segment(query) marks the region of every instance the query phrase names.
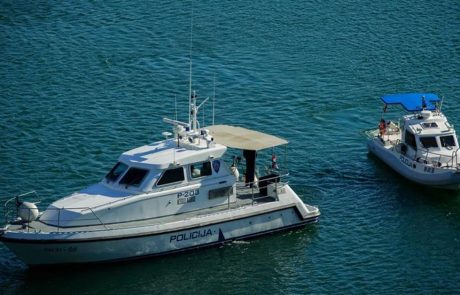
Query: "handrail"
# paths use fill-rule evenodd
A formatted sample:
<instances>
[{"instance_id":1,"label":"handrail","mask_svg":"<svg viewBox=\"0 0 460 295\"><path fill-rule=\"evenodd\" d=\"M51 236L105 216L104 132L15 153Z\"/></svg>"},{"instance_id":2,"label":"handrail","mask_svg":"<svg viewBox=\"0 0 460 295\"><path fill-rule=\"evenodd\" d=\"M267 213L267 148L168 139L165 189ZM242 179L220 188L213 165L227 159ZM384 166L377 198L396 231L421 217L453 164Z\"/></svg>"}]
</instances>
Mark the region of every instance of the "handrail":
<instances>
[{"instance_id":1,"label":"handrail","mask_svg":"<svg viewBox=\"0 0 460 295\"><path fill-rule=\"evenodd\" d=\"M134 196L139 198L143 198L140 201L145 197L154 198L164 196L161 193L165 191L165 190L178 189L183 189L183 185L174 185L172 186L167 186L163 187L160 189L156 188L155 190L145 192L141 192L123 197L117 199L113 201L94 206L93 208L99 208L114 204L119 203L126 200L131 198ZM226 178L226 176L220 176L212 179L218 181L219 179ZM189 185L198 187L200 185L197 183L193 183Z\"/></svg>"},{"instance_id":2,"label":"handrail","mask_svg":"<svg viewBox=\"0 0 460 295\"><path fill-rule=\"evenodd\" d=\"M82 221L87 220L85 221L92 220L97 220L97 224L91 224L94 225L102 225L105 229L109 230L110 229L101 219L92 208L88 207L72 207L56 208L48 207L45 211L57 211L57 219L42 219L43 215L40 215L39 220L50 226L56 227L58 233L62 227L61 224L66 220L63 220L61 214L63 210L77 210L84 211L86 210L91 213L94 217L90 218L79 219ZM5 211L5 220L6 224L13 222L16 221L10 217L11 213L16 208L16 219L18 216L19 197L21 197L33 193L37 195L35 191L13 197L9 199L4 203ZM28 210L30 215L32 211L37 209L32 208L21 208L21 210ZM29 223L22 221L21 223L29 230ZM16 206L13 208L11 204L13 200L17 200ZM46 222L57 221L57 225L51 225Z\"/></svg>"},{"instance_id":3,"label":"handrail","mask_svg":"<svg viewBox=\"0 0 460 295\"><path fill-rule=\"evenodd\" d=\"M111 230L107 223L105 224L92 207L69 207L57 208L49 205L48 208L40 213L37 219L38 220L51 227L55 227L57 232L66 227L72 227L87 226L83 223L86 221L94 221L90 224L93 226L101 225L107 230ZM279 201L279 188L287 185L287 181L280 181L290 174L283 170L284 174L270 174L265 178L254 180L251 192L253 204L258 198L265 198L266 195L257 198L257 193L259 193L261 188L268 187L271 183L275 184L275 198ZM5 212L5 220L7 224L14 222L17 224L22 224L25 229L34 229L30 226L32 222L22 221L17 218L19 214L18 210L19 206L19 198L32 194L39 195L34 191L33 191L13 197L4 202ZM82 225L73 225L67 226L63 225L71 219L64 219L63 210L78 210L81 214L86 211L91 213L86 216L82 215L83 219L78 219L77 222L82 222ZM51 212L51 215L47 220L42 212ZM21 208L21 210L28 210L30 214L36 208ZM16 215L14 220L12 214L13 210L16 210ZM16 200L15 206L13 206L13 201ZM52 213L54 210L55 214Z\"/></svg>"},{"instance_id":4,"label":"handrail","mask_svg":"<svg viewBox=\"0 0 460 295\"><path fill-rule=\"evenodd\" d=\"M384 141L391 141L390 136L401 133L401 128L399 123L394 123L392 120L393 126L388 126L386 132L382 135L381 136L379 128L374 128L368 129L363 131L363 136L369 139L377 138L381 138Z\"/></svg>"},{"instance_id":5,"label":"handrail","mask_svg":"<svg viewBox=\"0 0 460 295\"><path fill-rule=\"evenodd\" d=\"M436 158L437 156L437 162L441 164L445 164L445 166L438 166L441 167L454 167L458 166L458 160L457 155L458 151L460 148L458 148L454 151L453 151L451 155L443 154L437 152L429 151L431 150L424 148L420 148L416 153L414 159L416 161L421 157L425 158L424 159L425 163L429 163L428 158L430 155L432 159L434 155ZM442 161L443 158L449 160L445 161Z\"/></svg>"},{"instance_id":6,"label":"handrail","mask_svg":"<svg viewBox=\"0 0 460 295\"><path fill-rule=\"evenodd\" d=\"M96 214L91 208L88 208L91 212L97 219L101 224L104 228L108 230L109 229Z\"/></svg>"},{"instance_id":7,"label":"handrail","mask_svg":"<svg viewBox=\"0 0 460 295\"><path fill-rule=\"evenodd\" d=\"M457 148L456 150L452 152L452 166L454 166L454 162L453 161L455 157L455 167L458 167L459 166L458 161L457 155L459 150L460 150L460 148Z\"/></svg>"},{"instance_id":8,"label":"handrail","mask_svg":"<svg viewBox=\"0 0 460 295\"><path fill-rule=\"evenodd\" d=\"M58 224L57 231L59 232L60 218L61 210L64 208L60 208L58 212Z\"/></svg>"},{"instance_id":9,"label":"handrail","mask_svg":"<svg viewBox=\"0 0 460 295\"><path fill-rule=\"evenodd\" d=\"M62 224L61 223L67 220L61 218L61 214L63 210L73 210L88 211L95 217L93 218L88 218L80 219L80 221L86 221L97 220L99 224L91 224L94 225L102 225L105 229L109 230L110 228L105 224L91 207L71 207L55 208L51 208L47 207L46 211L58 211L57 221L57 225L55 226L59 232L59 228L64 227L60 225ZM45 222L55 221L57 220L55 219L43 219L42 216L38 219L43 222L44 222L48 225L50 225L49 224ZM74 226L70 226L73 227L78 227L78 225ZM82 225L80 226L84 226L86 225Z\"/></svg>"},{"instance_id":10,"label":"handrail","mask_svg":"<svg viewBox=\"0 0 460 295\"><path fill-rule=\"evenodd\" d=\"M286 185L289 183L287 181L283 182L279 181L283 178L286 178L290 174L286 172L287 173L280 175L282 174L275 175L272 177L265 178L261 179L257 179L256 181L252 182L251 191L252 206L258 199L266 198L268 196L264 196L256 197L256 194L261 191L259 190L262 188L268 188L268 186L272 183L276 184L275 185L275 196L277 200L279 200L278 189L278 182L280 182L282 186ZM260 185L261 182L267 185L261 186Z\"/></svg>"},{"instance_id":11,"label":"handrail","mask_svg":"<svg viewBox=\"0 0 460 295\"><path fill-rule=\"evenodd\" d=\"M458 148L450 155L432 151L428 148L419 148L413 156L412 160L419 162L420 158L424 160L425 164L429 164L429 156L432 160L435 156L438 158L436 162L441 164L440 168L451 167L455 167L459 166L458 156L458 152L460 148ZM400 146L405 143L403 143L398 140L389 142L393 145L392 149L401 154ZM442 161L446 158L447 160Z\"/></svg>"},{"instance_id":12,"label":"handrail","mask_svg":"<svg viewBox=\"0 0 460 295\"><path fill-rule=\"evenodd\" d=\"M11 212L13 208L10 208L11 204L10 206L11 201L15 200L19 197L15 196L7 200L4 204L5 224L9 223L9 218L10 212ZM16 210L17 212L17 207Z\"/></svg>"},{"instance_id":13,"label":"handrail","mask_svg":"<svg viewBox=\"0 0 460 295\"><path fill-rule=\"evenodd\" d=\"M17 195L7 200L4 204L4 212L5 222L6 224L10 222L9 217L9 216L14 209L16 210L16 215L18 215L18 207L20 203L20 198L34 194L37 199L35 203L40 203L39 196L36 191L33 190L22 194ZM16 205L13 209L11 203L14 199L15 201L15 205Z\"/></svg>"}]
</instances>

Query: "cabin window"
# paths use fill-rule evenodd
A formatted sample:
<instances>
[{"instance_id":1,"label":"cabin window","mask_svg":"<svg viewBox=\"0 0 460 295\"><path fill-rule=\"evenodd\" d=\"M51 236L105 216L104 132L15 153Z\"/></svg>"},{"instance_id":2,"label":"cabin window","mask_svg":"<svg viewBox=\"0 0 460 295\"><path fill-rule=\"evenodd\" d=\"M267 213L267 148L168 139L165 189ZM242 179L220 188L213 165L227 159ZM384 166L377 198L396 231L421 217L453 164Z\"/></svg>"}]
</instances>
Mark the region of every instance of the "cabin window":
<instances>
[{"instance_id":1,"label":"cabin window","mask_svg":"<svg viewBox=\"0 0 460 295\"><path fill-rule=\"evenodd\" d=\"M185 179L184 176L184 172L182 167L177 168L171 169L165 171L157 183L157 185L163 185L176 182L182 181Z\"/></svg>"},{"instance_id":2,"label":"cabin window","mask_svg":"<svg viewBox=\"0 0 460 295\"><path fill-rule=\"evenodd\" d=\"M140 186L141 183L147 174L148 170L133 167L128 170L128 171L120 181L119 184L129 186Z\"/></svg>"},{"instance_id":3,"label":"cabin window","mask_svg":"<svg viewBox=\"0 0 460 295\"><path fill-rule=\"evenodd\" d=\"M420 142L421 142L423 147L426 148L437 148L438 146L437 142L435 137L420 137Z\"/></svg>"},{"instance_id":4,"label":"cabin window","mask_svg":"<svg viewBox=\"0 0 460 295\"><path fill-rule=\"evenodd\" d=\"M211 163L209 162L203 162L205 163L194 164L190 165L190 169L192 178L196 178L206 176L212 175Z\"/></svg>"},{"instance_id":5,"label":"cabin window","mask_svg":"<svg viewBox=\"0 0 460 295\"><path fill-rule=\"evenodd\" d=\"M421 124L424 129L431 128L437 128L438 126L436 122L425 122L427 123L423 123Z\"/></svg>"},{"instance_id":6,"label":"cabin window","mask_svg":"<svg viewBox=\"0 0 460 295\"><path fill-rule=\"evenodd\" d=\"M442 147L451 147L456 146L454 137L453 135L450 135L446 136L441 136L440 139Z\"/></svg>"},{"instance_id":7,"label":"cabin window","mask_svg":"<svg viewBox=\"0 0 460 295\"><path fill-rule=\"evenodd\" d=\"M106 176L106 179L109 181L115 182L127 169L129 167L125 164L120 162L118 162L110 171Z\"/></svg>"},{"instance_id":8,"label":"cabin window","mask_svg":"<svg viewBox=\"0 0 460 295\"><path fill-rule=\"evenodd\" d=\"M406 129L405 136L405 143L410 146L415 150L417 150L416 146L415 135L410 132L407 130Z\"/></svg>"}]
</instances>

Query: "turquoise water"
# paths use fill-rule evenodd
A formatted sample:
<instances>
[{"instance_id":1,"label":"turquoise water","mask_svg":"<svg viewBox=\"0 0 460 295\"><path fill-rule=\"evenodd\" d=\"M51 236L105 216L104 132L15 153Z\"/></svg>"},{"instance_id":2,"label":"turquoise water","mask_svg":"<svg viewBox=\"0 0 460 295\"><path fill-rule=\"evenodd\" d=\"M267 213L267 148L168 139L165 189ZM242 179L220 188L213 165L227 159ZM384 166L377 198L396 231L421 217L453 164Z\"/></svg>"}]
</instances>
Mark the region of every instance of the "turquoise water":
<instances>
[{"instance_id":1,"label":"turquoise water","mask_svg":"<svg viewBox=\"0 0 460 295\"><path fill-rule=\"evenodd\" d=\"M460 288L460 193L422 188L403 179L367 153L362 131L377 125L382 105L377 97L387 93L424 91L435 92L445 97L443 111L454 125L460 126L460 2L454 1L240 1L194 1L193 38L194 87L201 98L213 95L214 79L216 91L216 123L246 125L290 140L288 152L292 186L305 202L319 206L323 214L318 224L304 229L211 249L129 263L63 270L30 270L0 244L0 291L9 294L67 293L90 294L112 293L117 294L175 294L204 293L211 294L402 293L457 293ZM174 117L174 97L179 103L179 118L184 120L187 107L191 8L189 2L175 1L82 1L75 3L56 1L0 1L0 195L2 201L17 193L36 190L46 204L98 180L109 170L121 152L160 139L161 132L170 129L161 121L164 116ZM204 121L211 123L211 107L207 104Z\"/></svg>"}]
</instances>

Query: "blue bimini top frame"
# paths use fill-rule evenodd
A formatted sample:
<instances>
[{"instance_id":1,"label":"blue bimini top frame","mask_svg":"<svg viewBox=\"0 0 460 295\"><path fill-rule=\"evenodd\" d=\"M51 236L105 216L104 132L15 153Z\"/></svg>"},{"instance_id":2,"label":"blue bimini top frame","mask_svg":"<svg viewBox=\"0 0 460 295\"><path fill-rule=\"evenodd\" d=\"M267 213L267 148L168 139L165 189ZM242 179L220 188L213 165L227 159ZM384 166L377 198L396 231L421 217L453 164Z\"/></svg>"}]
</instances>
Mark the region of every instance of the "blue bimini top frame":
<instances>
[{"instance_id":1,"label":"blue bimini top frame","mask_svg":"<svg viewBox=\"0 0 460 295\"><path fill-rule=\"evenodd\" d=\"M436 105L437 102L441 102L441 100L436 94L430 93L409 93L407 94L391 94L382 96L381 98L384 103L388 105L393 104L398 104L402 105L405 110L409 112L415 112L423 110L423 109L428 110L436 110L437 106Z\"/></svg>"}]
</instances>

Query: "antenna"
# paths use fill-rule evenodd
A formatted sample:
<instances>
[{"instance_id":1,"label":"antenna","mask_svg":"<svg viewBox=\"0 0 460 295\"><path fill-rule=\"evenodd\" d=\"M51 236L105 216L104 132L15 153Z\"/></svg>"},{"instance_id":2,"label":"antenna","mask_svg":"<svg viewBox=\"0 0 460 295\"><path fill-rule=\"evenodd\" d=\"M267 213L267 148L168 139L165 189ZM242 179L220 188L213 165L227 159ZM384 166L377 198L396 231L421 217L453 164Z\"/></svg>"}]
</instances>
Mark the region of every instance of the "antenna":
<instances>
[{"instance_id":1,"label":"antenna","mask_svg":"<svg viewBox=\"0 0 460 295\"><path fill-rule=\"evenodd\" d=\"M197 98L196 91L193 91L191 98L192 101L190 105L191 110L190 115L191 113L191 121L190 126L193 131L197 131L197 126L199 123L197 118L197 114L199 110L209 99L209 97L206 98L201 104L197 106Z\"/></svg>"},{"instance_id":2,"label":"antenna","mask_svg":"<svg viewBox=\"0 0 460 295\"><path fill-rule=\"evenodd\" d=\"M177 102L176 93L174 98L175 110L175 119L177 122Z\"/></svg>"},{"instance_id":3,"label":"antenna","mask_svg":"<svg viewBox=\"0 0 460 295\"><path fill-rule=\"evenodd\" d=\"M198 109L196 105L196 100L197 98L196 91L193 91L192 95L191 96L191 102L190 106L191 110L190 114L191 116L191 120L190 125L191 123L191 129L194 131L196 131L197 127L197 115Z\"/></svg>"},{"instance_id":4,"label":"antenna","mask_svg":"<svg viewBox=\"0 0 460 295\"><path fill-rule=\"evenodd\" d=\"M205 127L206 126L205 123L205 111L203 111L202 114L202 126Z\"/></svg>"},{"instance_id":5,"label":"antenna","mask_svg":"<svg viewBox=\"0 0 460 295\"><path fill-rule=\"evenodd\" d=\"M198 111L209 99L209 97L207 97L197 108Z\"/></svg>"},{"instance_id":6,"label":"antenna","mask_svg":"<svg viewBox=\"0 0 460 295\"><path fill-rule=\"evenodd\" d=\"M203 106L204 106L204 105L209 99L209 97L208 97L197 107L196 108L197 113L199 109ZM203 126L205 126L205 113L203 110Z\"/></svg>"},{"instance_id":7,"label":"antenna","mask_svg":"<svg viewBox=\"0 0 460 295\"><path fill-rule=\"evenodd\" d=\"M212 125L214 125L215 111L215 74L214 72L213 81L213 94L212 111Z\"/></svg>"},{"instance_id":8,"label":"antenna","mask_svg":"<svg viewBox=\"0 0 460 295\"><path fill-rule=\"evenodd\" d=\"M193 2L192 0L191 18L190 37L190 54L189 73L189 123L191 126L191 113L192 93L192 60L193 32Z\"/></svg>"},{"instance_id":9,"label":"antenna","mask_svg":"<svg viewBox=\"0 0 460 295\"><path fill-rule=\"evenodd\" d=\"M173 148L173 163L176 164L176 148ZM177 147L179 147L179 142L177 143ZM179 136L178 139L179 140Z\"/></svg>"}]
</instances>

